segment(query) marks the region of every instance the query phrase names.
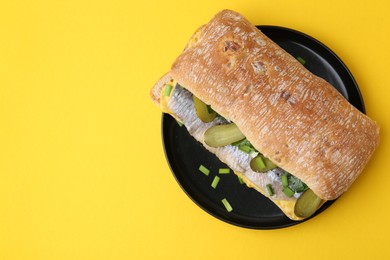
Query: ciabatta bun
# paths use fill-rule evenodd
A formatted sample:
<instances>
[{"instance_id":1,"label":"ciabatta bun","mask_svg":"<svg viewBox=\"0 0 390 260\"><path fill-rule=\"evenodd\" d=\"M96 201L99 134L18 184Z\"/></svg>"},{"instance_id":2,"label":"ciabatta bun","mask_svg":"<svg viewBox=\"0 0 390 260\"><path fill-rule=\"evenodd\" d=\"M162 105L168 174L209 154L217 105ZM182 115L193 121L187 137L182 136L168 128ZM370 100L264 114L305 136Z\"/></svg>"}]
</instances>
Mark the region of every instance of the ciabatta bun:
<instances>
[{"instance_id":1,"label":"ciabatta bun","mask_svg":"<svg viewBox=\"0 0 390 260\"><path fill-rule=\"evenodd\" d=\"M191 42L174 62L170 72L171 77L224 117L234 122L255 148L282 168L302 180L323 200L334 200L346 191L362 171L379 143L379 128L377 124L350 104L332 85L308 71L304 66L267 37L240 14L229 10L218 12L210 22L199 29Z\"/></svg>"}]
</instances>

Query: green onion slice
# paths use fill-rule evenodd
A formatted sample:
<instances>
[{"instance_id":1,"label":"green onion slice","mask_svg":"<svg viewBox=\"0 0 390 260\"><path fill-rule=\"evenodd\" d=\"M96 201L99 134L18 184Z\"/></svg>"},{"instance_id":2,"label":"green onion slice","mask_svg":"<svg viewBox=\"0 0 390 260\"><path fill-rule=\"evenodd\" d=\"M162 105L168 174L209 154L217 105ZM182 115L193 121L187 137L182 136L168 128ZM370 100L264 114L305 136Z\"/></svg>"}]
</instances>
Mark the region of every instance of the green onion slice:
<instances>
[{"instance_id":1,"label":"green onion slice","mask_svg":"<svg viewBox=\"0 0 390 260\"><path fill-rule=\"evenodd\" d=\"M296 59L303 65L307 62L302 58L303 57L298 56Z\"/></svg>"},{"instance_id":2,"label":"green onion slice","mask_svg":"<svg viewBox=\"0 0 390 260\"><path fill-rule=\"evenodd\" d=\"M238 146L239 150L243 151L244 152L249 154L252 150L252 148L250 146L246 145L240 145L242 146Z\"/></svg>"},{"instance_id":3,"label":"green onion slice","mask_svg":"<svg viewBox=\"0 0 390 260\"><path fill-rule=\"evenodd\" d=\"M294 195L294 191L289 188L290 187L285 187L283 190L284 194L288 197L292 197Z\"/></svg>"},{"instance_id":4,"label":"green onion slice","mask_svg":"<svg viewBox=\"0 0 390 260\"><path fill-rule=\"evenodd\" d=\"M244 184L244 182L242 178L240 177L238 177L238 181L239 179L240 184Z\"/></svg>"},{"instance_id":5,"label":"green onion slice","mask_svg":"<svg viewBox=\"0 0 390 260\"><path fill-rule=\"evenodd\" d=\"M250 158L254 158L259 155L259 152L258 152L254 150L253 150L249 152L249 155L252 157Z\"/></svg>"},{"instance_id":6,"label":"green onion slice","mask_svg":"<svg viewBox=\"0 0 390 260\"><path fill-rule=\"evenodd\" d=\"M226 198L225 198L221 200L227 211L230 212L234 209L232 207Z\"/></svg>"},{"instance_id":7,"label":"green onion slice","mask_svg":"<svg viewBox=\"0 0 390 260\"><path fill-rule=\"evenodd\" d=\"M216 176L215 176L211 184L211 188L212 187L215 189L217 186L220 180L220 177Z\"/></svg>"},{"instance_id":8,"label":"green onion slice","mask_svg":"<svg viewBox=\"0 0 390 260\"><path fill-rule=\"evenodd\" d=\"M274 192L271 184L267 184L266 186L268 194L271 196L275 195L274 194Z\"/></svg>"},{"instance_id":9,"label":"green onion slice","mask_svg":"<svg viewBox=\"0 0 390 260\"><path fill-rule=\"evenodd\" d=\"M209 176L210 170L204 166L202 165L200 165L199 170L201 172L207 176Z\"/></svg>"},{"instance_id":10,"label":"green onion slice","mask_svg":"<svg viewBox=\"0 0 390 260\"><path fill-rule=\"evenodd\" d=\"M171 85L167 84L165 86L164 92L164 96L170 96L171 92L173 87Z\"/></svg>"},{"instance_id":11,"label":"green onion slice","mask_svg":"<svg viewBox=\"0 0 390 260\"><path fill-rule=\"evenodd\" d=\"M219 170L219 174L229 174L230 173L230 169L228 168L220 168Z\"/></svg>"},{"instance_id":12,"label":"green onion slice","mask_svg":"<svg viewBox=\"0 0 390 260\"><path fill-rule=\"evenodd\" d=\"M250 153L254 153L258 152L256 150L250 142L245 138L244 139L234 143L232 143L233 146L237 146L240 150L246 153L252 154Z\"/></svg>"},{"instance_id":13,"label":"green onion slice","mask_svg":"<svg viewBox=\"0 0 390 260\"><path fill-rule=\"evenodd\" d=\"M283 187L288 187L289 183L287 174L283 174L282 176L281 174L281 180Z\"/></svg>"}]
</instances>

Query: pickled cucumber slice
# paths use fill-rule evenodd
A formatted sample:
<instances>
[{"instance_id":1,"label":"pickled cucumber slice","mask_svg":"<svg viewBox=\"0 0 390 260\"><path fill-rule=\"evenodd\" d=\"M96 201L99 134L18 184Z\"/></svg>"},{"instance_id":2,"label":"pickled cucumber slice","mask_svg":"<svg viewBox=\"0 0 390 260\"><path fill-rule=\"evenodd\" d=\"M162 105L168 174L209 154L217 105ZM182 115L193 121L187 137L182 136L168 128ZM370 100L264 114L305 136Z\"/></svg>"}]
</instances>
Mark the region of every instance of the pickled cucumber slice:
<instances>
[{"instance_id":1,"label":"pickled cucumber slice","mask_svg":"<svg viewBox=\"0 0 390 260\"><path fill-rule=\"evenodd\" d=\"M295 205L294 211L296 216L304 218L308 218L316 212L320 206L322 202L322 199L317 196L311 189L307 189L298 199Z\"/></svg>"},{"instance_id":2,"label":"pickled cucumber slice","mask_svg":"<svg viewBox=\"0 0 390 260\"><path fill-rule=\"evenodd\" d=\"M250 166L252 170L259 173L263 173L273 169L277 167L272 161L262 155L258 155L250 161Z\"/></svg>"},{"instance_id":3,"label":"pickled cucumber slice","mask_svg":"<svg viewBox=\"0 0 390 260\"><path fill-rule=\"evenodd\" d=\"M211 114L206 104L195 96L193 94L193 99L196 112L198 116L201 121L206 123L211 122L215 119L217 115L216 112L212 111Z\"/></svg>"},{"instance_id":4,"label":"pickled cucumber slice","mask_svg":"<svg viewBox=\"0 0 390 260\"><path fill-rule=\"evenodd\" d=\"M229 123L231 124L220 125L216 125L212 127L209 128L204 134L204 141L207 145L215 148L225 146L241 140L245 138L245 137L234 123Z\"/></svg>"}]
</instances>

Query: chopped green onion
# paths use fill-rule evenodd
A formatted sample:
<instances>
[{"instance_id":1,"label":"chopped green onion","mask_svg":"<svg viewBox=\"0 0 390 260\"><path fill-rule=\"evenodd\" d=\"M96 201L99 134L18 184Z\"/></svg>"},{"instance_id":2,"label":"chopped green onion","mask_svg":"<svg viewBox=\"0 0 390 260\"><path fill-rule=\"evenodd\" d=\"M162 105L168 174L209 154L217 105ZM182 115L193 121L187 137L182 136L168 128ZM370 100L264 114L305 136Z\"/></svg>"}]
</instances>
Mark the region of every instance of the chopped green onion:
<instances>
[{"instance_id":1,"label":"chopped green onion","mask_svg":"<svg viewBox=\"0 0 390 260\"><path fill-rule=\"evenodd\" d=\"M246 145L242 145L238 146L239 150L243 151L244 152L249 154L252 150L252 148L250 146Z\"/></svg>"},{"instance_id":2,"label":"chopped green onion","mask_svg":"<svg viewBox=\"0 0 390 260\"><path fill-rule=\"evenodd\" d=\"M211 187L213 187L215 189L217 186L220 180L220 178L221 177L215 176L212 182Z\"/></svg>"},{"instance_id":3,"label":"chopped green onion","mask_svg":"<svg viewBox=\"0 0 390 260\"><path fill-rule=\"evenodd\" d=\"M267 184L266 187L269 195L272 196L274 195L274 192L271 184Z\"/></svg>"},{"instance_id":4,"label":"chopped green onion","mask_svg":"<svg viewBox=\"0 0 390 260\"><path fill-rule=\"evenodd\" d=\"M164 96L170 96L171 92L173 87L171 85L167 84L165 86L164 92Z\"/></svg>"},{"instance_id":5,"label":"chopped green onion","mask_svg":"<svg viewBox=\"0 0 390 260\"><path fill-rule=\"evenodd\" d=\"M303 65L307 62L302 58L303 57L298 56L296 59Z\"/></svg>"},{"instance_id":6,"label":"chopped green onion","mask_svg":"<svg viewBox=\"0 0 390 260\"><path fill-rule=\"evenodd\" d=\"M259 153L253 146L245 137L244 139L234 143L232 143L233 146L237 146L239 149L240 150L248 154L253 158L260 154Z\"/></svg>"},{"instance_id":7,"label":"chopped green onion","mask_svg":"<svg viewBox=\"0 0 390 260\"><path fill-rule=\"evenodd\" d=\"M209 175L210 171L209 169L202 165L200 165L199 170L201 172L207 176Z\"/></svg>"},{"instance_id":8,"label":"chopped green onion","mask_svg":"<svg viewBox=\"0 0 390 260\"><path fill-rule=\"evenodd\" d=\"M266 167L265 163L262 157L263 156L259 156L255 158L254 157L255 162L258 167L258 168L263 169L267 168Z\"/></svg>"},{"instance_id":9,"label":"chopped green onion","mask_svg":"<svg viewBox=\"0 0 390 260\"><path fill-rule=\"evenodd\" d=\"M231 145L236 146L245 145L243 144L248 144L249 142L245 137L244 139L233 143Z\"/></svg>"},{"instance_id":10,"label":"chopped green onion","mask_svg":"<svg viewBox=\"0 0 390 260\"><path fill-rule=\"evenodd\" d=\"M242 178L240 177L238 177L238 181L239 179L240 184L244 184L244 182Z\"/></svg>"},{"instance_id":11,"label":"chopped green onion","mask_svg":"<svg viewBox=\"0 0 390 260\"><path fill-rule=\"evenodd\" d=\"M254 150L253 150L249 152L249 155L253 158L255 158L258 154L259 156L259 152L258 152Z\"/></svg>"},{"instance_id":12,"label":"chopped green onion","mask_svg":"<svg viewBox=\"0 0 390 260\"><path fill-rule=\"evenodd\" d=\"M228 212L231 212L233 209L229 202L228 202L226 198L225 198L221 200L223 204Z\"/></svg>"},{"instance_id":13,"label":"chopped green onion","mask_svg":"<svg viewBox=\"0 0 390 260\"><path fill-rule=\"evenodd\" d=\"M292 197L294 195L294 191L289 188L290 187L285 187L283 190L284 194L289 197Z\"/></svg>"},{"instance_id":14,"label":"chopped green onion","mask_svg":"<svg viewBox=\"0 0 390 260\"><path fill-rule=\"evenodd\" d=\"M230 173L230 169L228 168L220 168L219 170L219 174L229 174Z\"/></svg>"},{"instance_id":15,"label":"chopped green onion","mask_svg":"<svg viewBox=\"0 0 390 260\"><path fill-rule=\"evenodd\" d=\"M283 187L288 187L289 183L288 179L287 174L283 174L282 176L281 174L281 180Z\"/></svg>"}]
</instances>

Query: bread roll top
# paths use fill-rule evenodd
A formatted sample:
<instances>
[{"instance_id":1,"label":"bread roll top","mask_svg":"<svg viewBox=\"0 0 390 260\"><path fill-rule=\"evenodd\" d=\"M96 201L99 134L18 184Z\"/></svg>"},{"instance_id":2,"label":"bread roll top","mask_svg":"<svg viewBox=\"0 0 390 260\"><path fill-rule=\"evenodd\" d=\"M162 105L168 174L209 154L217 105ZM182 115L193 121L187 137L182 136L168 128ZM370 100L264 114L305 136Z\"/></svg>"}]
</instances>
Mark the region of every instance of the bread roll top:
<instances>
[{"instance_id":1,"label":"bread roll top","mask_svg":"<svg viewBox=\"0 0 390 260\"><path fill-rule=\"evenodd\" d=\"M379 143L379 128L377 124L350 104L334 87L324 80L314 75L302 66L298 61L269 39L258 29L238 13L228 10L220 11L208 24L203 26L194 34L186 48L173 64L170 74L175 80L226 118L234 121L253 146L280 167L301 179L321 198L327 200L335 199L345 192L362 171Z\"/></svg>"}]
</instances>

